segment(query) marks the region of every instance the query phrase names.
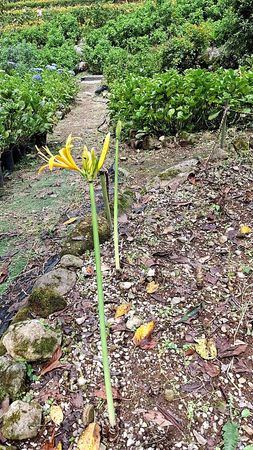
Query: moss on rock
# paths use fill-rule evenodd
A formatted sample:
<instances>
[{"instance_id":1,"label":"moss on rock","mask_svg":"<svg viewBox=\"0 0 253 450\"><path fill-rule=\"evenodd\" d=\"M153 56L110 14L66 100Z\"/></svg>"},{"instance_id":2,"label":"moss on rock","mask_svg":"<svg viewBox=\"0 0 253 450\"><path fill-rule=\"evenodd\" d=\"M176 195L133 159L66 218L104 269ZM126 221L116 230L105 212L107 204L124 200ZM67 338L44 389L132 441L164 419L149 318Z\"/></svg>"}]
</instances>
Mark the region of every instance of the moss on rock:
<instances>
[{"instance_id":1,"label":"moss on rock","mask_svg":"<svg viewBox=\"0 0 253 450\"><path fill-rule=\"evenodd\" d=\"M12 356L15 360L36 361L49 359L57 348L61 343L62 336L60 330L54 329L51 328L49 323L41 318L40 320L34 319L21 322L11 325L3 338L3 343L7 350L7 353Z\"/></svg>"},{"instance_id":2,"label":"moss on rock","mask_svg":"<svg viewBox=\"0 0 253 450\"><path fill-rule=\"evenodd\" d=\"M160 173L159 178L162 180L170 180L170 179L175 177L180 174L181 171L179 169L175 169L171 168L172 169L168 169L165 171Z\"/></svg>"},{"instance_id":3,"label":"moss on rock","mask_svg":"<svg viewBox=\"0 0 253 450\"><path fill-rule=\"evenodd\" d=\"M76 256L84 254L86 250L90 250L93 249L93 243L92 222L91 215L89 215L76 226L71 232L67 238L65 242L62 250L62 254L71 254ZM110 238L110 229L108 223L106 219L103 215L98 215L98 226L99 230L100 242L102 243L106 241Z\"/></svg>"},{"instance_id":4,"label":"moss on rock","mask_svg":"<svg viewBox=\"0 0 253 450\"><path fill-rule=\"evenodd\" d=\"M45 318L49 317L53 313L64 309L67 305L67 303L63 296L61 295L52 288L47 287L45 288L38 288L33 290L29 298L28 303L28 310L32 312L35 316Z\"/></svg>"},{"instance_id":5,"label":"moss on rock","mask_svg":"<svg viewBox=\"0 0 253 450\"><path fill-rule=\"evenodd\" d=\"M30 318L31 317L29 309L27 306L25 306L19 310L15 315L12 320L11 323L12 324L24 321Z\"/></svg>"},{"instance_id":6,"label":"moss on rock","mask_svg":"<svg viewBox=\"0 0 253 450\"><path fill-rule=\"evenodd\" d=\"M26 376L26 366L24 363L15 361L8 355L0 356L0 403L7 395L13 400L15 400L19 393L19 392L23 390Z\"/></svg>"},{"instance_id":7,"label":"moss on rock","mask_svg":"<svg viewBox=\"0 0 253 450\"><path fill-rule=\"evenodd\" d=\"M0 356L2 356L6 354L7 352L7 351L3 343L2 344L2 340L0 340Z\"/></svg>"}]
</instances>

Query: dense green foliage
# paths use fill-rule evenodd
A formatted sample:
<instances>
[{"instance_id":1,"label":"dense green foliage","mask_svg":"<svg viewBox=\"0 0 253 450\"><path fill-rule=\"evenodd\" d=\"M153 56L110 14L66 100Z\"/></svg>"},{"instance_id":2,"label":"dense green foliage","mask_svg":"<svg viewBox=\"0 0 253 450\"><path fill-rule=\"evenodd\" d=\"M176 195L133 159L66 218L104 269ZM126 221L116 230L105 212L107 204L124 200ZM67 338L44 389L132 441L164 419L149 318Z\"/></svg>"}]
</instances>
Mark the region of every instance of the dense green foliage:
<instances>
[{"instance_id":1,"label":"dense green foliage","mask_svg":"<svg viewBox=\"0 0 253 450\"><path fill-rule=\"evenodd\" d=\"M253 0L168 0L158 3L146 2L142 8L109 21L103 27L90 31L86 37L85 56L93 72L101 72L106 76L111 88L110 106L113 119L123 118L127 129L143 130L155 133L175 133L183 129L195 131L219 126L222 108L227 104L235 110L229 113L229 123L250 122L252 107L252 71L247 72L245 68L241 72L219 69L237 68L241 62L252 68L252 61L248 58L252 54L253 38Z\"/></svg>"},{"instance_id":2,"label":"dense green foliage","mask_svg":"<svg viewBox=\"0 0 253 450\"><path fill-rule=\"evenodd\" d=\"M132 129L137 131L154 132L158 134L166 134L175 133L181 130L196 131L208 128L214 128L219 125L222 115L223 107L228 104L231 110L228 116L229 123L234 124L246 119L244 115L250 112L253 107L253 71L238 71L222 69L215 72L211 72L202 69L194 70L190 69L181 74L175 70L171 70L163 74L150 78L130 76L123 81L118 81L114 83L110 100L110 108L115 121L120 117L125 119L125 128L128 130Z\"/></svg>"},{"instance_id":3,"label":"dense green foliage","mask_svg":"<svg viewBox=\"0 0 253 450\"><path fill-rule=\"evenodd\" d=\"M16 2L17 9L10 8L12 3L0 4L9 9L1 18L1 24L6 25L0 39L0 153L8 149L12 144L19 145L25 145L33 135L51 131L54 125L73 99L77 90L73 69L77 70L78 64L82 58L81 53L76 51L75 46L80 40L86 28L100 27L108 19L116 18L122 10L127 11L138 8L137 4L117 5L108 4L76 7L75 1L70 2L74 7L64 8L65 0L53 0L52 5L56 4L56 8L43 9L43 17L38 20L36 8L32 8L36 2L26 2L29 8L24 8L25 2ZM50 4L49 0L44 0L45 5Z\"/></svg>"},{"instance_id":4,"label":"dense green foliage","mask_svg":"<svg viewBox=\"0 0 253 450\"><path fill-rule=\"evenodd\" d=\"M12 144L25 144L29 138L36 134L51 131L58 119L57 112L65 110L76 94L76 84L73 76L67 72L60 73L56 70L52 71L48 70L42 72L28 73L21 78L18 74L12 74L0 73L0 102L1 106L0 113L0 152L6 149Z\"/></svg>"}]
</instances>

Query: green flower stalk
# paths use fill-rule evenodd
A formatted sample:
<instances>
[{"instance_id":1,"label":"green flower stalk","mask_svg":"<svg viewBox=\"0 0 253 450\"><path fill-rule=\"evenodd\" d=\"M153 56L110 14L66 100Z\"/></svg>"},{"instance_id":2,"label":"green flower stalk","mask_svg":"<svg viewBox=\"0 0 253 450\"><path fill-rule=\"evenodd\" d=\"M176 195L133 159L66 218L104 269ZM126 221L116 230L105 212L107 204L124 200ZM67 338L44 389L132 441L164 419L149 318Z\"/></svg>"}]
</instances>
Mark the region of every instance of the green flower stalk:
<instances>
[{"instance_id":1,"label":"green flower stalk","mask_svg":"<svg viewBox=\"0 0 253 450\"><path fill-rule=\"evenodd\" d=\"M101 186L102 190L103 199L104 203L105 211L106 218L109 225L111 231L113 225L112 224L112 219L110 206L109 202L108 191L108 185L107 178L108 176L106 172L104 171L100 171L99 173Z\"/></svg>"},{"instance_id":2,"label":"green flower stalk","mask_svg":"<svg viewBox=\"0 0 253 450\"><path fill-rule=\"evenodd\" d=\"M120 137L122 129L122 122L119 120L116 127L116 139L115 160L115 171L114 192L114 241L115 261L115 265L117 270L120 270L119 249L119 243L118 222L118 177L119 155L119 149Z\"/></svg>"},{"instance_id":3,"label":"green flower stalk","mask_svg":"<svg viewBox=\"0 0 253 450\"><path fill-rule=\"evenodd\" d=\"M105 319L104 298L101 266L100 247L98 227L96 204L94 186L94 180L104 164L109 149L110 139L109 133L105 139L102 151L99 159L97 159L94 148L90 153L85 145L82 155L82 168L78 167L71 154L71 150L73 146L71 136L68 137L65 147L58 152L60 153L54 156L46 146L44 153L37 149L39 154L46 163L40 168L39 172L47 168L51 170L55 167L79 172L82 177L86 178L89 184L89 189L91 205L93 233L94 249L95 254L97 287L98 299L98 306L100 330L103 364L105 387L107 400L109 421L113 428L116 424L115 411L113 401L107 343Z\"/></svg>"}]
</instances>

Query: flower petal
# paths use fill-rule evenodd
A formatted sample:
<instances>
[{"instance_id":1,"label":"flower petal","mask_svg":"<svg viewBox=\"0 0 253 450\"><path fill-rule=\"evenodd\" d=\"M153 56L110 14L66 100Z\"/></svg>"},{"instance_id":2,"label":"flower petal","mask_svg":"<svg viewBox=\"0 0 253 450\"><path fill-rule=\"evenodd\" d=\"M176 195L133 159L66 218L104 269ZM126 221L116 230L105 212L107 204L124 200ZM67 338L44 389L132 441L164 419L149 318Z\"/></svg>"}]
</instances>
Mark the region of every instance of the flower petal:
<instances>
[{"instance_id":1,"label":"flower petal","mask_svg":"<svg viewBox=\"0 0 253 450\"><path fill-rule=\"evenodd\" d=\"M38 175L39 174L44 170L47 168L48 168L48 164L44 164L46 165L41 166L38 171Z\"/></svg>"},{"instance_id":2,"label":"flower petal","mask_svg":"<svg viewBox=\"0 0 253 450\"><path fill-rule=\"evenodd\" d=\"M97 169L98 171L103 167L107 154L109 150L110 142L110 133L108 133L104 141L103 147L98 164Z\"/></svg>"}]
</instances>

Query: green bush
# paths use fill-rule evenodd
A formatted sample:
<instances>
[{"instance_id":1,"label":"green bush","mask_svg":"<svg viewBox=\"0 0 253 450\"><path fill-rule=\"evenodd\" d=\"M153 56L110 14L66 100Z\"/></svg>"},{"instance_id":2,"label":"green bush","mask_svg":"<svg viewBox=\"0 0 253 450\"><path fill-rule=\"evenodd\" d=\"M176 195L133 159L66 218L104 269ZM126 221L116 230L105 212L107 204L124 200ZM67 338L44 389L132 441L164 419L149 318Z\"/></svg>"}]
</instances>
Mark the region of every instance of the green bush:
<instances>
[{"instance_id":1,"label":"green bush","mask_svg":"<svg viewBox=\"0 0 253 450\"><path fill-rule=\"evenodd\" d=\"M239 63L243 63L245 58L253 54L253 0L231 0L227 2L227 6L230 10L229 14L230 20L226 20L226 15L223 22L223 28L222 32L224 45L222 55L222 63L228 67L236 67Z\"/></svg>"},{"instance_id":2,"label":"green bush","mask_svg":"<svg viewBox=\"0 0 253 450\"><path fill-rule=\"evenodd\" d=\"M224 106L228 104L231 109L227 121L232 124L245 120L244 113L253 112L253 71L242 70L238 71L221 69L215 72L200 69L194 70L186 70L184 74L180 74L175 70L171 70L166 73L155 76L151 79L143 77L137 77L129 76L126 80L113 83L110 101L110 108L112 117L115 122L119 118L124 121L126 130L146 131L157 134L173 134L182 130L191 131L197 131L209 128L215 128L219 126ZM250 122L252 116L247 116Z\"/></svg>"},{"instance_id":3,"label":"green bush","mask_svg":"<svg viewBox=\"0 0 253 450\"><path fill-rule=\"evenodd\" d=\"M28 73L22 77L17 74L9 75L0 71L0 153L8 148L12 144L24 143L34 134L52 131L53 127L58 121L57 111L65 109L73 99L77 91L74 77L67 72L61 73L54 71L44 70L43 72L31 74Z\"/></svg>"}]
</instances>

